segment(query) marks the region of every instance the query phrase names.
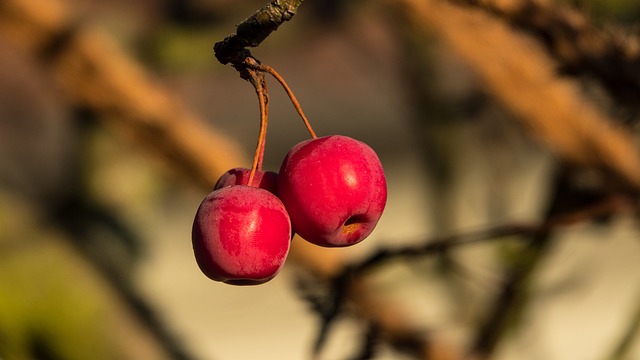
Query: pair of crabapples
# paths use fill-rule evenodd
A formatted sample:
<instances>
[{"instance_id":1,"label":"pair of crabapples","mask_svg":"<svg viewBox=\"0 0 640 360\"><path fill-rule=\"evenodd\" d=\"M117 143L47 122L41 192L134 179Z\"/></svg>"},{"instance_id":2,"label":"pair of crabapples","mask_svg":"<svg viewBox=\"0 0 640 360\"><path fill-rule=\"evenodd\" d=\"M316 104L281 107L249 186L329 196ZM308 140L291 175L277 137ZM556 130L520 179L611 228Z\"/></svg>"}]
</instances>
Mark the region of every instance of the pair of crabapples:
<instances>
[{"instance_id":1,"label":"pair of crabapples","mask_svg":"<svg viewBox=\"0 0 640 360\"><path fill-rule=\"evenodd\" d=\"M248 184L250 169L231 169L219 179L213 191L203 200L196 214L192 232L192 242L197 263L205 275L214 280L236 285L259 284L270 280L280 271L288 253L293 231L306 240L317 245L327 247L341 247L353 245L363 240L373 231L385 207L387 196L386 182L382 166L375 152L367 144L345 136L333 135L304 141L294 146L287 154L278 173L267 171L256 171L252 183Z\"/></svg>"}]
</instances>

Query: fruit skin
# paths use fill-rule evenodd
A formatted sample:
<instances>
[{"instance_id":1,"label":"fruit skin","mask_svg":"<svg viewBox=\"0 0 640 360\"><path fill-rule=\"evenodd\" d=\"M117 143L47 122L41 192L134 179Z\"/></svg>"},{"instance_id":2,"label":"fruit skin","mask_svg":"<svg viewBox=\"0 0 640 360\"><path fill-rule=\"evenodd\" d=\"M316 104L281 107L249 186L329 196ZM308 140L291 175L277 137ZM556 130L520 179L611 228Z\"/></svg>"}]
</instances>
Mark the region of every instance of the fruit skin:
<instances>
[{"instance_id":1,"label":"fruit skin","mask_svg":"<svg viewBox=\"0 0 640 360\"><path fill-rule=\"evenodd\" d=\"M222 175L214 186L214 190L217 189L234 185L247 185L251 170L247 168L234 168L229 170ZM255 174L251 186L259 187L268 191L277 196L277 185L278 173L271 171L265 171L257 170ZM295 234L292 230L291 238L292 240Z\"/></svg>"},{"instance_id":2,"label":"fruit skin","mask_svg":"<svg viewBox=\"0 0 640 360\"><path fill-rule=\"evenodd\" d=\"M290 247L291 227L289 217L283 204L277 197L268 191L260 188L241 185L235 185L214 190L204 198L197 211L192 230L192 244L197 264L203 273L213 280L235 285L257 285L268 281L277 275L284 263Z\"/></svg>"},{"instance_id":3,"label":"fruit skin","mask_svg":"<svg viewBox=\"0 0 640 360\"><path fill-rule=\"evenodd\" d=\"M234 185L249 185L248 182L251 170L246 168L234 168L224 173L215 184L214 189L217 189ZM274 194L277 194L277 182L278 174L271 171L264 171L256 170L251 186L258 187L269 191Z\"/></svg>"},{"instance_id":4,"label":"fruit skin","mask_svg":"<svg viewBox=\"0 0 640 360\"><path fill-rule=\"evenodd\" d=\"M380 161L374 150L364 143L346 136L333 135L304 141L294 146L285 157L280 169L278 179L278 195L289 213L294 231L304 239L315 244L326 247L340 247L353 245L363 240L372 232L381 216L386 205L387 193L386 178Z\"/></svg>"}]
</instances>

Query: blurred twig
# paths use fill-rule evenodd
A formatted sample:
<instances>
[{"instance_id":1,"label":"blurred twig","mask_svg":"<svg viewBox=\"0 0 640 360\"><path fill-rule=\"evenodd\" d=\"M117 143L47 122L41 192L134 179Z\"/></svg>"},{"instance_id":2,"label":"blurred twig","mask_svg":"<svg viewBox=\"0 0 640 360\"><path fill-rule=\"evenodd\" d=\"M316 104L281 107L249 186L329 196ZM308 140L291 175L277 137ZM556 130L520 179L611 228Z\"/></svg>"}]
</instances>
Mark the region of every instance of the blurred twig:
<instances>
[{"instance_id":1,"label":"blurred twig","mask_svg":"<svg viewBox=\"0 0 640 360\"><path fill-rule=\"evenodd\" d=\"M472 345L470 351L477 359L487 359L491 358L509 330L519 327L522 315L526 310L530 297L531 283L544 260L556 244L552 241L555 228L545 226L541 231L537 231L526 234L521 238L526 245L522 250L515 254L515 259L506 273L499 291L479 326ZM614 198L601 200L599 196L594 196L574 187L570 178L570 171L565 167L555 178L550 202L545 213L546 223L551 224L555 223L557 219L565 219L570 223L585 216L584 220L595 220L614 213L618 210L620 205L627 207L632 204L632 199L627 199L620 203ZM569 211L569 215L562 214Z\"/></svg>"},{"instance_id":2,"label":"blurred twig","mask_svg":"<svg viewBox=\"0 0 640 360\"><path fill-rule=\"evenodd\" d=\"M299 289L321 316L322 324L315 346L316 353L320 352L337 318L344 313L346 307L350 302L358 305L356 312L363 314L370 320L373 333L400 351L407 352L420 359L443 358L459 358L455 355L449 354L447 349L430 342L425 332L406 326L410 322L404 313L390 304L380 301L367 286L367 275L376 270L392 262L422 258L426 256L440 254L458 247L489 241L496 241L507 237L511 240L525 241L528 249L520 255L520 259L505 280L503 290L496 299L495 306L491 307L474 344L473 355L488 358L522 307L527 289L535 269L548 251L552 233L561 228L595 220L621 211L632 206L632 199L625 195L613 195L586 205L564 212L566 198L561 195L551 206L549 218L537 224L512 224L497 226L478 231L424 240L421 245L381 249L359 262L351 264L332 276L328 274L320 280L324 283L329 275L329 291L319 294L312 294L313 289L303 286Z\"/></svg>"},{"instance_id":3,"label":"blurred twig","mask_svg":"<svg viewBox=\"0 0 640 360\"><path fill-rule=\"evenodd\" d=\"M424 240L420 245L401 247L390 249L380 249L362 261L345 267L331 282L333 289L330 293L333 298L322 310L328 311L323 314L325 326L323 332L328 332L329 326L341 312L341 308L345 303L355 282L359 281L371 272L391 262L421 258L425 256L440 254L457 247L489 241L496 241L508 237L512 240L529 241L531 249L543 250L545 242L549 240L549 234L561 228L593 220L608 215L616 213L631 206L631 199L624 195L613 195L604 199L568 212L555 214L544 221L537 224L511 224L492 227L478 231ZM530 274L535 264L533 254L530 250L525 258L529 260L517 263L519 270L511 274L510 279L505 283L510 283L509 290L504 293L513 296L518 293L515 289L525 283L523 279L526 274ZM497 335L490 335L503 329L503 325L492 330L498 324L502 324L506 319L498 319L504 315L495 314L486 323L486 329L480 332L485 340L478 340L482 344L493 341ZM496 308L501 312L508 310L510 306L504 298Z\"/></svg>"},{"instance_id":4,"label":"blurred twig","mask_svg":"<svg viewBox=\"0 0 640 360\"><path fill-rule=\"evenodd\" d=\"M566 213L556 214L539 223L521 224L514 223L492 227L478 231L446 236L425 240L419 245L389 249L380 249L360 263L355 263L346 268L340 277L349 278L355 276L361 276L391 261L412 259L443 252L453 248L482 242L498 240L506 237L521 236L535 236L547 234L562 228L590 221L608 215L617 213L631 206L632 201L627 195L612 195L602 200Z\"/></svg>"}]
</instances>

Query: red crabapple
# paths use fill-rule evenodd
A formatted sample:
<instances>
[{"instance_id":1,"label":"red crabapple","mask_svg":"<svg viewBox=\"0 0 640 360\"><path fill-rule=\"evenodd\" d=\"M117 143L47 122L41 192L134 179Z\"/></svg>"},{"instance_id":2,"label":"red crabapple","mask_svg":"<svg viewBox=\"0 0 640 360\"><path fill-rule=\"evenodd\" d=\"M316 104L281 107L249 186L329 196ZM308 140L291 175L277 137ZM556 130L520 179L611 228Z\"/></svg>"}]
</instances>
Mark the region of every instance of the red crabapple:
<instances>
[{"instance_id":1,"label":"red crabapple","mask_svg":"<svg viewBox=\"0 0 640 360\"><path fill-rule=\"evenodd\" d=\"M214 186L214 190L217 189L234 185L249 185L267 190L274 194L277 194L277 180L278 174L271 171L264 171L256 170L252 183L253 184L248 184L248 180L250 175L250 169L244 168L235 168L226 172L222 175Z\"/></svg>"},{"instance_id":2,"label":"red crabapple","mask_svg":"<svg viewBox=\"0 0 640 360\"><path fill-rule=\"evenodd\" d=\"M211 279L235 285L251 285L260 284L270 280L277 274L283 265L290 247L291 229L290 219L282 202L273 193L260 188L241 185L236 185L215 190L205 197L197 211L192 230L192 238L193 248L197 263L204 274Z\"/></svg>"},{"instance_id":3,"label":"red crabapple","mask_svg":"<svg viewBox=\"0 0 640 360\"><path fill-rule=\"evenodd\" d=\"M345 136L333 135L304 141L294 146L285 157L278 176L278 194L288 211L294 231L307 241L326 247L339 247L352 245L361 241L371 234L382 214L386 204L387 194L386 180L382 166L375 152L367 144Z\"/></svg>"}]
</instances>

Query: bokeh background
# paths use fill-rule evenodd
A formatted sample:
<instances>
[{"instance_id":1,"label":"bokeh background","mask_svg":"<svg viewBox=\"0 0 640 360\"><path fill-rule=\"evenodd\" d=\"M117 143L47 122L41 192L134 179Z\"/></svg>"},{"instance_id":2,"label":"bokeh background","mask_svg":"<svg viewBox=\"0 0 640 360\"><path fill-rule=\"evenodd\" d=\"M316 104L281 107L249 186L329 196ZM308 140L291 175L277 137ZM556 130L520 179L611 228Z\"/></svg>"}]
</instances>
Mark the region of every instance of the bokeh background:
<instances>
[{"instance_id":1,"label":"bokeh background","mask_svg":"<svg viewBox=\"0 0 640 360\"><path fill-rule=\"evenodd\" d=\"M640 4L633 0L509 1L424 1L424 8L437 15L425 16L414 2L306 0L296 15L251 53L280 72L292 88L319 135L344 134L366 142L378 152L386 172L390 195L384 216L370 239L350 249L319 249L295 237L293 253L279 276L262 286L236 287L212 282L199 272L193 257L190 235L194 212L219 175L230 167L249 167L258 131L258 105L253 88L231 67L216 62L211 48L266 2L211 0L84 0L4 0L0 5L0 360L133 359L548 359L640 359L637 329L640 322L640 248L635 207L640 165L636 160L637 105L632 95L637 80L623 71L640 69L636 38ZM289 148L309 135L278 83L270 80L270 120L264 167L276 171ZM416 256L390 256L343 289L331 281L381 249L419 248L448 236L513 225L516 230L507 236L489 235L483 240ZM525 58L545 57L539 68L554 76L540 81L572 87L567 98L546 94L544 86L530 92L509 88L510 81L527 85L530 79L513 67L514 53ZM611 70L601 75L578 61L583 49L600 48L600 40L630 50L593 59L593 68ZM594 125L581 117L600 120L605 146L586 149L577 144ZM560 46L544 28L559 23L584 47ZM497 24L519 47L493 40L483 24ZM492 64L506 81L502 87L481 60L505 53L504 62ZM456 39L473 39L467 18L487 40L464 49ZM577 121L563 129L561 122L565 102L586 110L568 115ZM559 139L530 119L540 115L559 128ZM572 214L570 227L553 222L562 214ZM507 94L530 99L525 111ZM619 72L630 81L606 82ZM551 225L543 232L530 230L539 224ZM530 10L523 13L509 12L519 6ZM461 38L445 29L459 28Z\"/></svg>"}]
</instances>

